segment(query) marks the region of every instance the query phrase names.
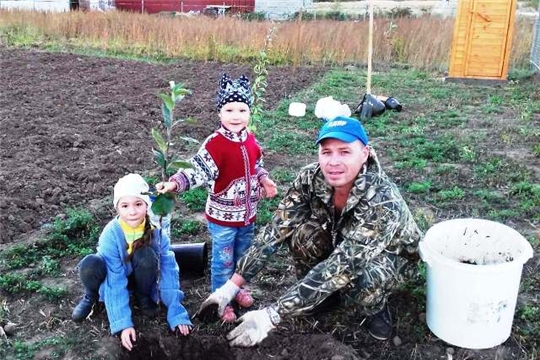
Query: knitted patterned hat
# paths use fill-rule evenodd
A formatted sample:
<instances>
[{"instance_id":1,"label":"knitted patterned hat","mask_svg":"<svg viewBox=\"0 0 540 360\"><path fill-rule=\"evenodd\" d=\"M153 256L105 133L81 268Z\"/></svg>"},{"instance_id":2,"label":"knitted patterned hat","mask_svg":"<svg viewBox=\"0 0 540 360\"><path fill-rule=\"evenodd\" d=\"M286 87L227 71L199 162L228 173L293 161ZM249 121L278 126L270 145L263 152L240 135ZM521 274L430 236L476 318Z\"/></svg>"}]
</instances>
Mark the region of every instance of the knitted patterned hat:
<instances>
[{"instance_id":1,"label":"knitted patterned hat","mask_svg":"<svg viewBox=\"0 0 540 360\"><path fill-rule=\"evenodd\" d=\"M219 88L217 94L217 107L218 111L226 104L230 102L242 102L246 104L251 108L253 104L253 95L251 91L249 79L245 75L241 75L237 80L232 80L228 75L224 73L221 78L219 82Z\"/></svg>"}]
</instances>

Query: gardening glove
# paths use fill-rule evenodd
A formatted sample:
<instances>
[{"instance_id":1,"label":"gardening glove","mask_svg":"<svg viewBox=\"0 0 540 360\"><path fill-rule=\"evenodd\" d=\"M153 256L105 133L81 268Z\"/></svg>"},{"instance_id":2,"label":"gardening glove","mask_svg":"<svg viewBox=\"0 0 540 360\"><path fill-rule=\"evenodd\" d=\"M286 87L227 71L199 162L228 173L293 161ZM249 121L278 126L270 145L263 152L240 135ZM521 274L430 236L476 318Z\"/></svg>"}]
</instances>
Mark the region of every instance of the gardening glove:
<instances>
[{"instance_id":1,"label":"gardening glove","mask_svg":"<svg viewBox=\"0 0 540 360\"><path fill-rule=\"evenodd\" d=\"M231 346L248 347L258 344L267 337L269 332L275 328L281 320L279 315L273 307L267 307L260 310L250 311L237 320L242 323L231 331L227 336Z\"/></svg>"},{"instance_id":2,"label":"gardening glove","mask_svg":"<svg viewBox=\"0 0 540 360\"><path fill-rule=\"evenodd\" d=\"M236 295L240 288L229 279L224 285L214 291L201 305L198 311L193 317L194 318L198 316L208 307L212 305L217 305L217 312L220 317L223 315L225 308L232 300Z\"/></svg>"}]
</instances>

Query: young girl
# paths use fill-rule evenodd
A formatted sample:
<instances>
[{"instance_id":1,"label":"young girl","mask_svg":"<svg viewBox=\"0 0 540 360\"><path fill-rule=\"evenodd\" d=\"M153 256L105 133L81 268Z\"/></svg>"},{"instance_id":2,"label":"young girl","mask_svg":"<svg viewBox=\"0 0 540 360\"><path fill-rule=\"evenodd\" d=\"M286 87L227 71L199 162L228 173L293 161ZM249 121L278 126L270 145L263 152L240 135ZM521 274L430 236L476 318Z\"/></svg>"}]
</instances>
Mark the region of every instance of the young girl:
<instances>
[{"instance_id":1,"label":"young girl","mask_svg":"<svg viewBox=\"0 0 540 360\"><path fill-rule=\"evenodd\" d=\"M209 230L212 239L211 288L212 292L224 285L234 272L236 262L244 253L253 241L257 204L261 196L274 197L277 192L275 183L269 178L269 174L263 167L262 152L253 134L247 130L253 98L248 79L242 75L238 80L232 80L224 73L220 80L217 98L217 107L221 124L220 128L206 139L196 155L189 160L193 168L180 170L166 182L156 184L156 189L161 193L175 191L180 193L204 185L210 185L205 211ZM236 293L235 300L241 307L250 307L253 303L251 295L243 289L232 286L231 291ZM237 319L233 308L228 304L223 312L222 321L233 322Z\"/></svg>"},{"instance_id":2,"label":"young girl","mask_svg":"<svg viewBox=\"0 0 540 360\"><path fill-rule=\"evenodd\" d=\"M97 253L86 256L79 265L80 278L85 290L85 295L73 311L72 318L75 322L81 322L89 316L95 303L99 300L104 302L112 334L120 333L122 345L128 350L132 350L136 337L130 305L130 289L134 293L136 302L142 314L149 317L155 317L159 314L157 302L162 301L167 308L167 321L172 331L178 329L181 334L188 335L192 325L189 316L181 303L184 295L180 289L179 270L174 254L170 249L170 240L163 232L152 228L147 211L151 203L148 195L142 195L149 190L149 186L139 174L130 174L120 178L114 187L114 206L118 215L106 225L100 237Z\"/></svg>"}]
</instances>

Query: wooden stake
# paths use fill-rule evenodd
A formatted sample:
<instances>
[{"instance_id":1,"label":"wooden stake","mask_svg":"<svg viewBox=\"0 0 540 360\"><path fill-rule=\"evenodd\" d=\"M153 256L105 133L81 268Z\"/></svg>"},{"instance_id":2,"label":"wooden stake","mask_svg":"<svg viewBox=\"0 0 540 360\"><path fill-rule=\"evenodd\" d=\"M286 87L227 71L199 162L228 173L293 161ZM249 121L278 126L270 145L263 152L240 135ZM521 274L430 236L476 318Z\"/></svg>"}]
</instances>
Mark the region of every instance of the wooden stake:
<instances>
[{"instance_id":1,"label":"wooden stake","mask_svg":"<svg viewBox=\"0 0 540 360\"><path fill-rule=\"evenodd\" d=\"M366 94L371 94L371 79L372 65L373 43L373 4L371 0L369 2L369 23L368 46L368 61L366 89Z\"/></svg>"}]
</instances>

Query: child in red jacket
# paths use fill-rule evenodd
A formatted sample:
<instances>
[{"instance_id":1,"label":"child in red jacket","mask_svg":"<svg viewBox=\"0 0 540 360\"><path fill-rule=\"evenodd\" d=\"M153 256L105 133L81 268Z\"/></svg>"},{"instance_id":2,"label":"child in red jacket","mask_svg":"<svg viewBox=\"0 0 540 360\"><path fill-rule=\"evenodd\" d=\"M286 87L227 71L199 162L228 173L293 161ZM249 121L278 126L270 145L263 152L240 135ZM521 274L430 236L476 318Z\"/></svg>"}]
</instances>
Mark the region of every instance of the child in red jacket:
<instances>
[{"instance_id":1,"label":"child in red jacket","mask_svg":"<svg viewBox=\"0 0 540 360\"><path fill-rule=\"evenodd\" d=\"M195 156L189 160L193 168L180 170L166 182L158 183L155 188L161 193L175 191L179 193L207 184L209 189L205 213L208 223L208 229L212 239L211 288L212 292L226 283L234 273L236 261L240 258L251 244L254 234L258 199L264 196L270 198L277 194L276 184L269 177L269 173L263 167L262 152L255 137L247 128L250 117L250 110L253 104L253 97L248 79L243 75L234 81L224 73L220 80L217 98L217 107L221 124L220 128L206 139ZM236 292L235 301L242 307L249 307L254 303L251 295L242 288L230 289ZM233 322L237 319L233 307L228 304L221 319L225 322Z\"/></svg>"}]
</instances>

